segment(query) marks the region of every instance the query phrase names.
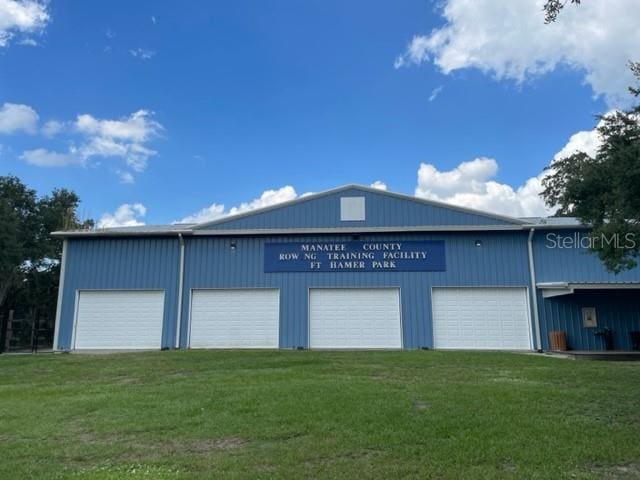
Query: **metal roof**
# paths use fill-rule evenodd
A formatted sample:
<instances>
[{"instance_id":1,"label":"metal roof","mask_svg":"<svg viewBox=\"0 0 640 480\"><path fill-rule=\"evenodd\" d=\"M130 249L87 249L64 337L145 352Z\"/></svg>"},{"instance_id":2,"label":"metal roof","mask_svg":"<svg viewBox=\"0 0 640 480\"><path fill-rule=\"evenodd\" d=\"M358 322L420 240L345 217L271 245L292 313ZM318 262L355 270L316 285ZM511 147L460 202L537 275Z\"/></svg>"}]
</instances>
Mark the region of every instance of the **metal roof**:
<instances>
[{"instance_id":1,"label":"metal roof","mask_svg":"<svg viewBox=\"0 0 640 480\"><path fill-rule=\"evenodd\" d=\"M128 226L108 228L99 228L87 229L69 230L52 232L53 236L65 237L86 236L133 236L156 235L176 235L180 233L186 234L190 233L194 224L172 224L168 225L144 225Z\"/></svg>"},{"instance_id":2,"label":"metal roof","mask_svg":"<svg viewBox=\"0 0 640 480\"><path fill-rule=\"evenodd\" d=\"M528 224L536 226L549 227L581 227L585 226L578 218L574 217L521 217L520 219L524 221Z\"/></svg>"},{"instance_id":3,"label":"metal roof","mask_svg":"<svg viewBox=\"0 0 640 480\"><path fill-rule=\"evenodd\" d=\"M574 293L578 290L619 290L640 289L640 281L619 281L597 282L585 282L549 282L537 283L536 287L540 289L544 298L551 298L561 296L569 295Z\"/></svg>"},{"instance_id":4,"label":"metal roof","mask_svg":"<svg viewBox=\"0 0 640 480\"><path fill-rule=\"evenodd\" d=\"M290 234L339 233L395 232L414 231L418 232L441 231L482 231L505 230L528 230L533 227L538 229L551 228L577 228L584 227L576 217L530 217L518 218L495 214L435 201L354 184L344 186L294 199L290 201L228 216L212 221L200 223L157 225L148 225L80 230L56 231L51 234L60 237L111 236L132 236L191 235L253 235L286 233ZM230 221L305 202L354 188L364 191L461 212L479 215L509 223L498 225L431 225L391 226L351 227L329 228L325 227L309 228L223 229L214 230L210 228Z\"/></svg>"},{"instance_id":5,"label":"metal roof","mask_svg":"<svg viewBox=\"0 0 640 480\"><path fill-rule=\"evenodd\" d=\"M198 229L203 229L215 225L221 224L241 218L260 214L269 211L288 207L297 204L311 201L326 196L338 193L346 190L355 189L380 195L398 198L404 200L466 213L477 215L511 223L518 225L527 223L523 220L513 217L450 204L433 200L419 198L414 196L379 189L363 185L355 184L349 184L316 193L299 197L292 200L249 211L227 216L211 221L200 223L193 228Z\"/></svg>"}]
</instances>

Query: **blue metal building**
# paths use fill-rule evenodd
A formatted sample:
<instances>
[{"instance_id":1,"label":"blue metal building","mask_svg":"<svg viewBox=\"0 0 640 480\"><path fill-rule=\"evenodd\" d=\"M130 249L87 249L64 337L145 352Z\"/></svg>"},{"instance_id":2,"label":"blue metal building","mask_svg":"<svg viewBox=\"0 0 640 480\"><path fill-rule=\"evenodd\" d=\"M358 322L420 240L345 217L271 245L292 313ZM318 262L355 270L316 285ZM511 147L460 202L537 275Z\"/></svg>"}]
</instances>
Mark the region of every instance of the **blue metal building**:
<instances>
[{"instance_id":1,"label":"blue metal building","mask_svg":"<svg viewBox=\"0 0 640 480\"><path fill-rule=\"evenodd\" d=\"M606 271L598 259L584 247L589 230L573 219L520 219L467 209L356 185L351 185L203 224L135 227L54 233L65 238L54 345L55 350L185 348L439 348L529 350L548 349L548 331L564 330L570 349L604 349L604 329L611 330L614 348L631 349L631 332L640 330L640 268L614 275Z\"/></svg>"}]
</instances>

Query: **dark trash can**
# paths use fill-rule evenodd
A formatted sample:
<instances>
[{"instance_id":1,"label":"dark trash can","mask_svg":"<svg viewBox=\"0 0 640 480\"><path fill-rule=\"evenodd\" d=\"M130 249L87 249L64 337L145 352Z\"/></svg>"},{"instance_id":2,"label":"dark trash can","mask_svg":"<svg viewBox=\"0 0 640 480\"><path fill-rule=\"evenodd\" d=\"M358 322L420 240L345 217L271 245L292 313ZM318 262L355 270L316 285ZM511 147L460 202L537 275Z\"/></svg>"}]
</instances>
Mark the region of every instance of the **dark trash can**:
<instances>
[{"instance_id":1,"label":"dark trash can","mask_svg":"<svg viewBox=\"0 0 640 480\"><path fill-rule=\"evenodd\" d=\"M613 337L613 333L611 329L607 327L603 328L603 329L595 331L594 335L602 337L604 344L606 350L613 350L614 348Z\"/></svg>"},{"instance_id":2,"label":"dark trash can","mask_svg":"<svg viewBox=\"0 0 640 480\"><path fill-rule=\"evenodd\" d=\"M640 331L630 331L629 333L631 342L631 346L632 350L640 350Z\"/></svg>"}]
</instances>

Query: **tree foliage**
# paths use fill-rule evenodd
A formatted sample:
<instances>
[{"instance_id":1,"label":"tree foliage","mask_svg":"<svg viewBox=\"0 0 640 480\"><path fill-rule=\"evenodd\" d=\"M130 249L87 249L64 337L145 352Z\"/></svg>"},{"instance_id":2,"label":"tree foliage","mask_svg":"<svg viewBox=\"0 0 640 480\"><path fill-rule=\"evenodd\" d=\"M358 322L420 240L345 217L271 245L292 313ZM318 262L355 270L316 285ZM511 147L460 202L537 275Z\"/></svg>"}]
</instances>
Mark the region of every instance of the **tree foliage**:
<instances>
[{"instance_id":1,"label":"tree foliage","mask_svg":"<svg viewBox=\"0 0 640 480\"><path fill-rule=\"evenodd\" d=\"M555 22L559 14L564 7L568 0L547 0L543 8L545 15L545 23L549 24ZM581 0L570 0L570 3L575 4L580 4Z\"/></svg>"},{"instance_id":2,"label":"tree foliage","mask_svg":"<svg viewBox=\"0 0 640 480\"><path fill-rule=\"evenodd\" d=\"M601 116L597 131L602 142L594 157L578 152L554 162L548 167L549 175L543 179L543 195L548 205L559 208L557 215L573 215L592 226L592 248L610 271L616 272L635 267L640 250L640 105L626 111L616 111ZM632 70L640 82L640 66L636 63L631 63ZM640 88L629 88L636 97L640 94Z\"/></svg>"},{"instance_id":3,"label":"tree foliage","mask_svg":"<svg viewBox=\"0 0 640 480\"><path fill-rule=\"evenodd\" d=\"M74 192L64 189L56 189L51 194L38 198L35 191L24 185L16 176L0 176L0 312L14 306L19 301L21 307L26 308L55 305L55 294L57 290L59 271L59 263L62 252L62 241L49 235L54 230L77 228L87 228L93 226L92 220L81 221L76 214L80 199ZM0 340L2 339L6 326L2 325L0 329ZM42 292L49 292L44 297Z\"/></svg>"},{"instance_id":4,"label":"tree foliage","mask_svg":"<svg viewBox=\"0 0 640 480\"><path fill-rule=\"evenodd\" d=\"M591 248L603 262L607 269L615 273L635 267L640 250L640 104L626 111L616 111L600 116L597 130L602 142L594 158L581 151L553 162L547 169L550 174L543 179L543 196L548 206L559 207L557 215L573 215L593 227ZM553 23L569 0L547 0L544 6L545 23ZM640 62L629 61L629 67L636 78L640 82ZM628 87L634 98L640 96L640 83L638 87ZM570 0L571 4L579 5L582 0Z\"/></svg>"}]
</instances>

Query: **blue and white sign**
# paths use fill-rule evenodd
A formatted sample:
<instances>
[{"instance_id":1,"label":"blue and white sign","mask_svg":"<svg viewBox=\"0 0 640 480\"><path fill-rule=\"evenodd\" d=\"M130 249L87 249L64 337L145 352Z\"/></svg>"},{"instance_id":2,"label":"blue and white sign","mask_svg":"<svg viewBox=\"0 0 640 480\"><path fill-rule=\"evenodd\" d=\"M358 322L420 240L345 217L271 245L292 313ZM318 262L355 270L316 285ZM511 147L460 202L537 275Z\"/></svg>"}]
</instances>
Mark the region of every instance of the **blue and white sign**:
<instances>
[{"instance_id":1,"label":"blue and white sign","mask_svg":"<svg viewBox=\"0 0 640 480\"><path fill-rule=\"evenodd\" d=\"M352 241L350 242L306 242L284 243L266 243L264 251L264 272L300 272L393 271L446 271L444 241L374 241L368 242Z\"/></svg>"}]
</instances>

